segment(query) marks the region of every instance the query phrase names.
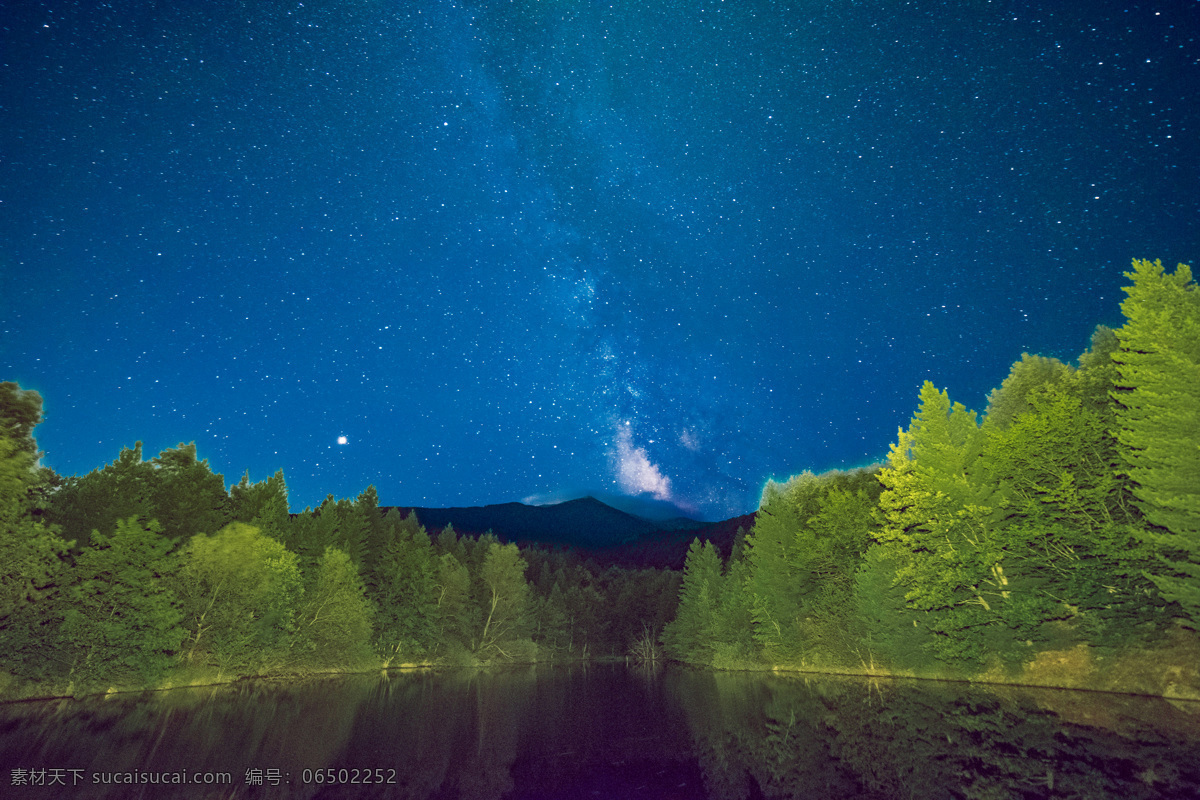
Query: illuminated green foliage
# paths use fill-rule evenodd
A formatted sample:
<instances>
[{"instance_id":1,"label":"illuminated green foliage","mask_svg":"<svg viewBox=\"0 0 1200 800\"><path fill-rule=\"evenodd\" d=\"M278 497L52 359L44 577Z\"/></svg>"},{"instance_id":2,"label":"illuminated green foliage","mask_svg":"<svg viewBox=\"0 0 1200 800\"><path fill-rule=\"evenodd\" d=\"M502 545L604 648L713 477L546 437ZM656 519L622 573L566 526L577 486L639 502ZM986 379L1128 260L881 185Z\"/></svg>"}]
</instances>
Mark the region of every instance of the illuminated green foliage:
<instances>
[{"instance_id":1,"label":"illuminated green foliage","mask_svg":"<svg viewBox=\"0 0 1200 800\"><path fill-rule=\"evenodd\" d=\"M976 464L985 443L974 414L958 403L951 404L947 393L926 382L921 390L919 410L891 450L888 467L881 471L880 526L875 538L883 544L901 547L909 553L896 577L906 588L906 598L913 608L929 612L928 626L940 635L935 645L942 657L976 659L984 655L979 629L1001 622L1001 606L1013 597L1006 570L1004 541L993 511L994 487L981 480Z\"/></svg>"},{"instance_id":2,"label":"illuminated green foliage","mask_svg":"<svg viewBox=\"0 0 1200 800\"><path fill-rule=\"evenodd\" d=\"M296 555L254 527L235 521L213 535L197 535L183 550L180 583L189 636L184 648L188 659L208 658L226 671L255 670L287 662L291 638L296 629L295 615L303 592L303 582Z\"/></svg>"},{"instance_id":3,"label":"illuminated green foliage","mask_svg":"<svg viewBox=\"0 0 1200 800\"><path fill-rule=\"evenodd\" d=\"M230 517L234 520L254 526L267 535L277 539L283 539L289 520L289 511L287 489L283 471L279 469L271 478L252 484L249 479L249 473L244 474L240 482L230 487Z\"/></svg>"},{"instance_id":4,"label":"illuminated green foliage","mask_svg":"<svg viewBox=\"0 0 1200 800\"><path fill-rule=\"evenodd\" d=\"M494 653L506 658L511 655L507 650L511 642L527 637L526 623L529 598L529 589L525 579L526 564L515 544L502 545L493 541L489 546L480 574L485 591L483 627L479 635L477 651L485 657Z\"/></svg>"},{"instance_id":5,"label":"illuminated green foliage","mask_svg":"<svg viewBox=\"0 0 1200 800\"><path fill-rule=\"evenodd\" d=\"M988 395L988 405L985 417L985 425L998 429L1007 428L1020 415L1031 409L1030 399L1033 392L1038 389L1055 385L1071 374L1073 370L1057 359L1023 353L1020 361L1013 364L1009 374L1000 386Z\"/></svg>"},{"instance_id":6,"label":"illuminated green foliage","mask_svg":"<svg viewBox=\"0 0 1200 800\"><path fill-rule=\"evenodd\" d=\"M364 587L357 568L346 553L334 547L328 547L320 560L315 578L310 584L298 606L292 660L316 666L340 665L351 666L367 663L370 656L370 642L372 631L372 609L364 593Z\"/></svg>"},{"instance_id":7,"label":"illuminated green foliage","mask_svg":"<svg viewBox=\"0 0 1200 800\"><path fill-rule=\"evenodd\" d=\"M679 606L675 619L663 630L662 641L669 656L680 660L704 664L710 664L717 641L718 612L722 597L723 582L721 558L711 543L694 539L686 557L683 580L679 592Z\"/></svg>"},{"instance_id":8,"label":"illuminated green foliage","mask_svg":"<svg viewBox=\"0 0 1200 800\"><path fill-rule=\"evenodd\" d=\"M1119 376L1111 397L1118 403L1115 435L1120 444L1123 470L1133 483L1133 493L1148 524L1144 539L1161 550L1161 563L1149 573L1165 598L1180 603L1194 625L1200 626L1200 294L1188 266L1180 263L1174 273L1165 273L1160 261L1135 260L1122 309L1127 323L1116 332L1121 346L1112 354Z\"/></svg>"},{"instance_id":9,"label":"illuminated green foliage","mask_svg":"<svg viewBox=\"0 0 1200 800\"><path fill-rule=\"evenodd\" d=\"M41 420L41 397L35 392L20 389L14 382L0 383L0 667L23 675L40 676L45 670L46 662L58 657L58 631L62 603L55 602L66 567L65 556L70 544L61 538L58 528L34 517L34 513L42 509L45 494L57 480L50 471L37 466L38 448L31 431Z\"/></svg>"},{"instance_id":10,"label":"illuminated green foliage","mask_svg":"<svg viewBox=\"0 0 1200 800\"><path fill-rule=\"evenodd\" d=\"M374 597L377 610L377 644L380 655L386 659L410 657L424 658L436 648L438 634L437 621L439 592L437 584L438 568L429 535L413 513L402 519L397 511L391 511L384 520L387 542L382 548L374 568Z\"/></svg>"},{"instance_id":11,"label":"illuminated green foliage","mask_svg":"<svg viewBox=\"0 0 1200 800\"><path fill-rule=\"evenodd\" d=\"M86 544L93 529L105 534L114 530L119 520L135 517L145 522L157 520L164 536L179 542L197 533L212 533L228 522L229 502L222 476L211 472L207 461L198 460L194 442L167 449L150 461L143 460L142 444L138 441L133 448L124 448L114 462L85 476L68 478L54 495L50 506L51 518L62 527L66 535L80 544Z\"/></svg>"},{"instance_id":12,"label":"illuminated green foliage","mask_svg":"<svg viewBox=\"0 0 1200 800\"><path fill-rule=\"evenodd\" d=\"M119 521L113 534L93 533L91 545L79 555L72 573L73 581L66 593L70 601L63 624L64 632L76 645L77 655L72 670L73 678L86 685L101 682L151 682L161 676L171 663L185 635L177 598L168 581L175 564L166 557L171 545L154 522L147 524L133 518Z\"/></svg>"},{"instance_id":13,"label":"illuminated green foliage","mask_svg":"<svg viewBox=\"0 0 1200 800\"><path fill-rule=\"evenodd\" d=\"M413 515L383 514L373 486L351 501L332 498L291 518L282 472L253 485L247 475L228 491L189 444L144 461L139 443L99 470L62 481L40 466L32 430L40 418L41 398L10 383L0 383L0 664L23 678L72 673L78 685L154 682L178 660L190 670L214 665L225 675L418 659L450 663L621 655L660 639L671 658L733 668L750 663L861 666L944 673L1027 664L1042 650L1129 644L1159 636L1181 612L1190 625L1200 626L1200 299L1186 265L1167 275L1158 262L1135 261L1122 329L1097 328L1077 367L1025 353L991 395L984 421L926 381L916 411L880 468L802 476L767 485L752 531L738 534L727 564L713 542L693 541L682 572L603 568L573 552L522 551L490 534L460 537L449 525L433 540ZM49 518L79 541L72 554Z\"/></svg>"}]
</instances>

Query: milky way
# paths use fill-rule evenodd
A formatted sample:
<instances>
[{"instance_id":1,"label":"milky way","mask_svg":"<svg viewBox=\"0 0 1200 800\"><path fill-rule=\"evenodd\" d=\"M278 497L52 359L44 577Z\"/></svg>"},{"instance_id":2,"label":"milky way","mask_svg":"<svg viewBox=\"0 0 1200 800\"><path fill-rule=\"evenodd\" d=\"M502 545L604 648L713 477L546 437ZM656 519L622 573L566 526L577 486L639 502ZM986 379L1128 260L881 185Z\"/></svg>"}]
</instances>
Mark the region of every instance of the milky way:
<instances>
[{"instance_id":1,"label":"milky way","mask_svg":"<svg viewBox=\"0 0 1200 800\"><path fill-rule=\"evenodd\" d=\"M470 505L595 491L652 497L712 519L752 510L766 479L880 460L927 378L978 411L1024 350L1073 360L1097 323L1118 324L1123 273L1133 256L1196 263L1200 6L1195 3L895 3L644 2L607 4L518 1L511 3L118 4L15 3L2 24L3 106L0 112L1 375L45 395L46 421L37 431L47 464L64 474L90 471L141 439L149 453L189 440L229 480L284 470L296 508L375 485L385 505Z\"/></svg>"}]
</instances>

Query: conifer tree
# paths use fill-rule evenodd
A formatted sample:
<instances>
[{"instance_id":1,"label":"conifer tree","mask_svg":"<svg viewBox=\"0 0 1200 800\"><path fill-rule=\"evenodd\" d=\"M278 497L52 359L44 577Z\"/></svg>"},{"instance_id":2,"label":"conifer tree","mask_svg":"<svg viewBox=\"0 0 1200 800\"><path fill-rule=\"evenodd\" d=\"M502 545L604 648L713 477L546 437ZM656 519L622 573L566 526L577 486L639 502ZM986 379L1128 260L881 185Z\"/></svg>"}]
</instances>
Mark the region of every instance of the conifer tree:
<instances>
[{"instance_id":1,"label":"conifer tree","mask_svg":"<svg viewBox=\"0 0 1200 800\"><path fill-rule=\"evenodd\" d=\"M664 628L661 641L672 658L694 663L711 664L718 623L718 611L722 597L723 580L721 559L712 543L695 538L689 548L685 563L683 580L679 592L679 603L675 619Z\"/></svg>"},{"instance_id":2,"label":"conifer tree","mask_svg":"<svg viewBox=\"0 0 1200 800\"><path fill-rule=\"evenodd\" d=\"M1179 602L1195 626L1200 626L1200 294L1188 265L1179 264L1174 273L1165 273L1160 261L1133 260L1133 271L1126 274L1133 282L1121 307L1127 323L1116 332L1121 346L1112 354L1120 377L1111 395L1118 404L1115 435L1120 444L1125 472L1133 483L1133 493L1149 525L1144 538L1160 548L1162 565L1149 574L1166 599Z\"/></svg>"},{"instance_id":3,"label":"conifer tree","mask_svg":"<svg viewBox=\"0 0 1200 800\"><path fill-rule=\"evenodd\" d=\"M374 595L378 612L378 650L387 659L403 656L421 657L435 649L437 633L437 566L428 534L417 522L415 514L401 520L398 513L392 512L385 519L385 526L390 532L373 571Z\"/></svg>"},{"instance_id":4,"label":"conifer tree","mask_svg":"<svg viewBox=\"0 0 1200 800\"><path fill-rule=\"evenodd\" d=\"M984 423L988 427L1002 429L1011 424L1016 418L1030 409L1030 395L1034 390L1059 383L1073 372L1072 368L1057 359L1022 353L1021 360L1014 363L1000 387L989 393Z\"/></svg>"},{"instance_id":5,"label":"conifer tree","mask_svg":"<svg viewBox=\"0 0 1200 800\"><path fill-rule=\"evenodd\" d=\"M251 484L248 470L243 476L240 482L230 488L230 520L242 522L256 527L265 534L279 540L286 538L286 529L289 519L289 511L287 489L282 468L268 479Z\"/></svg>"},{"instance_id":6,"label":"conifer tree","mask_svg":"<svg viewBox=\"0 0 1200 800\"><path fill-rule=\"evenodd\" d=\"M387 540L387 527L384 522L385 516L379 505L378 493L373 485L369 485L355 500L355 505L366 524L362 561L364 578L370 579L372 572L372 565L376 563Z\"/></svg>"},{"instance_id":7,"label":"conifer tree","mask_svg":"<svg viewBox=\"0 0 1200 800\"><path fill-rule=\"evenodd\" d=\"M880 527L874 533L879 542L902 547L913 555L902 562L896 578L907 587L906 599L915 608L931 612L930 627L943 635L938 647L946 658L979 658L983 656L982 627L1000 623L999 605L1011 597L1004 562L1005 552L991 513L992 491L974 469L984 441L974 414L958 403L951 404L948 395L926 381L921 391L919 410L891 448L888 467L882 470L879 478L885 489L879 500Z\"/></svg>"},{"instance_id":8,"label":"conifer tree","mask_svg":"<svg viewBox=\"0 0 1200 800\"><path fill-rule=\"evenodd\" d=\"M338 546L340 538L338 527L339 523L334 497L330 494L318 509L307 508L288 523L286 537L283 541L287 548L298 556L301 572L307 576L315 576L316 567L326 548L332 546Z\"/></svg>"},{"instance_id":9,"label":"conifer tree","mask_svg":"<svg viewBox=\"0 0 1200 800\"><path fill-rule=\"evenodd\" d=\"M538 605L537 614L535 621L536 630L534 638L538 645L545 648L552 653L560 651L569 651L571 644L571 628L568 617L567 598L560 582L553 581L551 588Z\"/></svg>"},{"instance_id":10,"label":"conifer tree","mask_svg":"<svg viewBox=\"0 0 1200 800\"><path fill-rule=\"evenodd\" d=\"M771 481L765 489L753 530L746 540L746 557L750 563L746 584L754 619L754 637L773 656L786 656L797 643L797 629L804 597L813 587L810 575L801 575L798 568L800 541L797 535L811 515L816 512L819 489L816 475L806 472L782 485Z\"/></svg>"}]
</instances>

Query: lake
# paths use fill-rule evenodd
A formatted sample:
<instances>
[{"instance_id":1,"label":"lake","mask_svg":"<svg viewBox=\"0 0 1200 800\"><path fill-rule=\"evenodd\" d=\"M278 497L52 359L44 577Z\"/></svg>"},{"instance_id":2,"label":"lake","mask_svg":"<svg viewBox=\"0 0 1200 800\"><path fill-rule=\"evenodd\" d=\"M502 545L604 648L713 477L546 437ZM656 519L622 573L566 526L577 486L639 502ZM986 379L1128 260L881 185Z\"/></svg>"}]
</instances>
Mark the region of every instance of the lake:
<instances>
[{"instance_id":1,"label":"lake","mask_svg":"<svg viewBox=\"0 0 1200 800\"><path fill-rule=\"evenodd\" d=\"M1200 704L1096 693L971 686L962 684L769 674L716 674L679 668L643 670L613 664L478 671L406 672L311 679L299 683L247 682L227 686L81 700L0 704L0 795L11 800L84 797L275 798L722 798L1200 798Z\"/></svg>"}]
</instances>

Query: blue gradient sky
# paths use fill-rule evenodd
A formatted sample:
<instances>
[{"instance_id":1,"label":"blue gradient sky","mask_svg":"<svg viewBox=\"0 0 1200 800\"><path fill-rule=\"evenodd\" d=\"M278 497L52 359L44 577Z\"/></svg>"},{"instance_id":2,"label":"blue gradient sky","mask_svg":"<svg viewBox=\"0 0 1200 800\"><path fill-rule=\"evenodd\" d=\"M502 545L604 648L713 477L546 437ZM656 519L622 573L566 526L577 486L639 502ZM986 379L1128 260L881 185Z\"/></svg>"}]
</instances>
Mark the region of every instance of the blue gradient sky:
<instances>
[{"instance_id":1,"label":"blue gradient sky","mask_svg":"<svg viewBox=\"0 0 1200 800\"><path fill-rule=\"evenodd\" d=\"M659 498L710 520L753 510L766 478L877 461L911 415L926 378L976 410L1024 351L1074 359L1097 323L1118 324L1123 273L1134 256L1194 263L1199 243L1200 3L516 2L122 3L8 3L0 31L0 336L0 377L44 393L46 420L36 431L48 464L65 475L90 471L141 439L149 453L189 440L229 482L284 469L295 508L377 487L383 504L442 506L567 497L590 490Z\"/></svg>"}]
</instances>

